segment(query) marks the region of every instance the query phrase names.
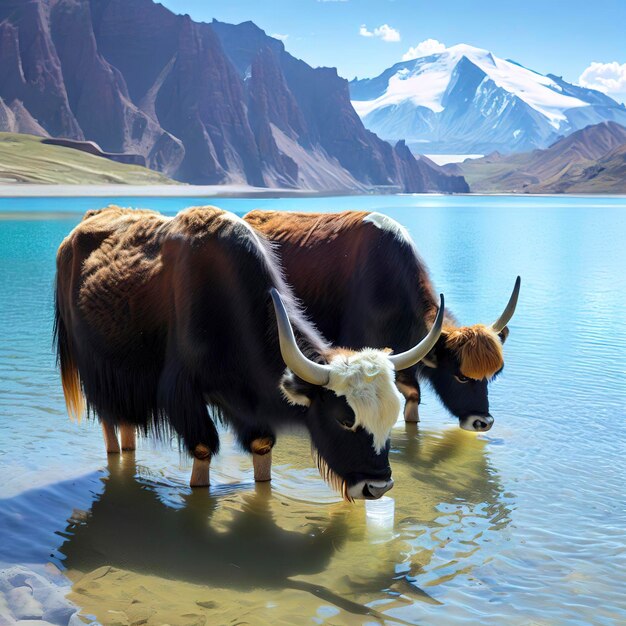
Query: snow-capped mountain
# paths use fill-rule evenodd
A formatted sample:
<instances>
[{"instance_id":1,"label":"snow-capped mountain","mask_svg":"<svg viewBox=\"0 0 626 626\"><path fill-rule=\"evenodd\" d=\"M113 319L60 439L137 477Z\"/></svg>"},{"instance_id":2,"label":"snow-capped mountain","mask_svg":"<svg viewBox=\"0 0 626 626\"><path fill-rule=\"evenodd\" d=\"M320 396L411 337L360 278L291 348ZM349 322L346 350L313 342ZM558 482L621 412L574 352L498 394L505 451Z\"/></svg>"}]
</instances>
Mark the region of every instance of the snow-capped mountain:
<instances>
[{"instance_id":1,"label":"snow-capped mountain","mask_svg":"<svg viewBox=\"0 0 626 626\"><path fill-rule=\"evenodd\" d=\"M366 126L384 139L405 139L414 150L425 153L486 153L496 150L507 152L546 147L558 138L591 124L611 120L626 125L626 108L602 93L570 84L556 76L539 74L512 61L498 58L488 51L462 44L435 54L396 64L375 78L351 81L350 85L352 104Z\"/></svg>"}]
</instances>

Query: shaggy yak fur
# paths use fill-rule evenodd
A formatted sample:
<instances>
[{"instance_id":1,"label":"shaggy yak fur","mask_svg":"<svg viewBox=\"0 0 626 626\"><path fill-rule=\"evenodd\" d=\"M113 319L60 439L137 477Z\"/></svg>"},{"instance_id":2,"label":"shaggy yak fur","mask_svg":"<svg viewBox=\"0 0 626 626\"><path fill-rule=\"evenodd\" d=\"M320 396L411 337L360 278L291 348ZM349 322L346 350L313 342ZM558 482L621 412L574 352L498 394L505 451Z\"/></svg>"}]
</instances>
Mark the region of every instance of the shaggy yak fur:
<instances>
[{"instance_id":1,"label":"shaggy yak fur","mask_svg":"<svg viewBox=\"0 0 626 626\"><path fill-rule=\"evenodd\" d=\"M375 213L352 211L334 214L294 213L254 210L243 219L274 243L288 280L296 295L304 304L312 320L327 338L336 344L355 349L370 345L387 346L395 352L406 350L426 335L438 311L438 301L425 266L406 230L391 218ZM500 334L481 324L460 328L447 310L443 331L435 347L422 363L397 374L398 387L407 400L405 418L417 422L417 407L420 397L418 378L429 381L447 408L460 419L489 414L487 382L501 370L504 364L502 345L508 334L506 327Z\"/></svg>"},{"instance_id":2,"label":"shaggy yak fur","mask_svg":"<svg viewBox=\"0 0 626 626\"><path fill-rule=\"evenodd\" d=\"M173 430L191 453L199 446L208 455L219 451L219 437L206 405L233 428L243 448L255 452L253 442L261 438L273 445L276 428L289 421L303 424L309 431L327 479L344 491L361 480L389 480L388 438L401 406L392 368L384 351L368 350L360 353L332 348L302 314L281 275L270 245L239 217L212 207L191 208L170 219L152 211L113 207L89 212L58 248L57 267L55 335L64 393L70 414L79 417L85 408L109 426L128 424L160 434ZM331 379L326 388L312 385L287 372L279 350L277 325L270 294L272 286L280 292L302 351L315 361L331 363ZM285 402L281 389L293 403Z\"/></svg>"}]
</instances>

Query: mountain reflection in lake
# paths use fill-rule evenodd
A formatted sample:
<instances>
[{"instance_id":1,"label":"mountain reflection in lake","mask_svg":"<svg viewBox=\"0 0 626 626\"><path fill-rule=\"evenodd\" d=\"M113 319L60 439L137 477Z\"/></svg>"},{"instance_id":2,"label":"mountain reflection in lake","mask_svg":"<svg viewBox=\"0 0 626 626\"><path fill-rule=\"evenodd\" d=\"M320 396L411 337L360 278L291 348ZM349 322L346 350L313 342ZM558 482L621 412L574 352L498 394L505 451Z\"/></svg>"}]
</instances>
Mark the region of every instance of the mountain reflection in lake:
<instances>
[{"instance_id":1,"label":"mountain reflection in lake","mask_svg":"<svg viewBox=\"0 0 626 626\"><path fill-rule=\"evenodd\" d=\"M228 432L212 469L212 489L192 492L187 486L190 465L178 455L175 443L141 440L136 454L106 459L98 425L68 421L51 349L52 291L56 247L85 209L105 205L108 199L0 200L0 315L4 323L0 351L0 569L20 565L43 575L51 562L59 568L81 613L105 624L363 624L407 622L413 624L620 624L626 622L626 504L623 486L626 473L626 388L623 377L626 367L626 279L626 200L617 198L367 197L211 201L241 214L258 207L310 210L372 209L385 212L406 225L431 268L434 281L461 322L488 322L500 311L515 275L523 274L522 296L505 348L506 368L490 390L494 428L483 437L461 431L426 389L419 427L398 423L393 431L391 460L396 486L383 500L347 505L323 484L310 457L308 442L296 434L283 435L276 444L272 485L254 485L250 458L237 451ZM149 206L171 213L202 199L120 199L123 205ZM49 208L63 209L63 215L46 217Z\"/></svg>"}]
</instances>

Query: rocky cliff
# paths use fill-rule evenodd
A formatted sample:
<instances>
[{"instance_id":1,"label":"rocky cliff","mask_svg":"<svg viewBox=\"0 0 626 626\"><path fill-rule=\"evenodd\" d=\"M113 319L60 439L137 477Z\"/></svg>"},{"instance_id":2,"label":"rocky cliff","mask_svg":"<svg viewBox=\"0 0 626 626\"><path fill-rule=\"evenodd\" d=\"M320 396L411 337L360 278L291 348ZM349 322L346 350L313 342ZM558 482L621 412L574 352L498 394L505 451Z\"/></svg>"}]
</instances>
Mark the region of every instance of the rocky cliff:
<instances>
[{"instance_id":1,"label":"rocky cliff","mask_svg":"<svg viewBox=\"0 0 626 626\"><path fill-rule=\"evenodd\" d=\"M348 83L331 68L313 68L288 54L283 45L249 22L238 25L196 23L188 16L176 15L151 0L2 0L0 8L0 129L96 142L105 152L141 154L149 167L182 181L200 184L234 183L325 190L467 191L463 177L444 175L425 160L415 159L402 143L394 148L365 129L350 103Z\"/></svg>"}]
</instances>

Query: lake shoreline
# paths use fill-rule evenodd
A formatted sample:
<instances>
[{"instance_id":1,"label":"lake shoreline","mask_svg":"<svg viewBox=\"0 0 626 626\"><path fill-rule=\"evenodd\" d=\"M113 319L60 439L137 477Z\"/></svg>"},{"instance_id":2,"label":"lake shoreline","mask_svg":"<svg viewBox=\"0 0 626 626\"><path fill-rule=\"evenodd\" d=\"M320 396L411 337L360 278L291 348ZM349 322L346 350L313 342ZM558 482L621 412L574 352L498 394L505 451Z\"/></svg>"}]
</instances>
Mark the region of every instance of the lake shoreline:
<instances>
[{"instance_id":1,"label":"lake shoreline","mask_svg":"<svg viewBox=\"0 0 626 626\"><path fill-rule=\"evenodd\" d=\"M170 197L255 199L256 198L315 198L353 196L389 196L394 195L422 197L435 196L536 197L554 197L559 198L592 197L625 198L624 194L579 193L573 194L539 194L504 192L458 193L429 192L411 193L385 192L381 190L369 192L349 191L322 191L297 189L252 187L245 185L117 185L56 185L36 184L0 185L0 198L42 198L46 197L61 198L100 197Z\"/></svg>"},{"instance_id":2,"label":"lake shoreline","mask_svg":"<svg viewBox=\"0 0 626 626\"><path fill-rule=\"evenodd\" d=\"M288 197L297 198L360 195L370 195L350 192L332 191L320 191L280 188L270 188L252 187L245 185L121 185L114 184L108 185L65 185L23 184L18 185L0 185L0 198L79 197L197 197L217 198L273 198Z\"/></svg>"}]
</instances>

